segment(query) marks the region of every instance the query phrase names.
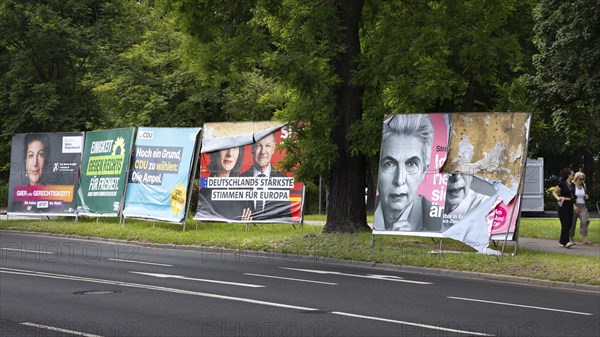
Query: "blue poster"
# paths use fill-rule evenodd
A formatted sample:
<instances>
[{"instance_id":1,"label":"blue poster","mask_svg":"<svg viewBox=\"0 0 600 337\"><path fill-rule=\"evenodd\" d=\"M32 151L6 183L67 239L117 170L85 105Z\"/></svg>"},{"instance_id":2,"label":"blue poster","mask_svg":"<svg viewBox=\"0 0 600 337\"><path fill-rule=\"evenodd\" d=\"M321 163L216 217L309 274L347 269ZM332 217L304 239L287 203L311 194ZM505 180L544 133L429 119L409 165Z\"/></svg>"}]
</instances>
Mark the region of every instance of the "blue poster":
<instances>
[{"instance_id":1,"label":"blue poster","mask_svg":"<svg viewBox=\"0 0 600 337\"><path fill-rule=\"evenodd\" d=\"M128 184L126 192L125 207L122 214L127 218L140 218L179 223L184 222L189 196L189 186L195 153L195 147L200 128L139 128L134 149Z\"/></svg>"}]
</instances>

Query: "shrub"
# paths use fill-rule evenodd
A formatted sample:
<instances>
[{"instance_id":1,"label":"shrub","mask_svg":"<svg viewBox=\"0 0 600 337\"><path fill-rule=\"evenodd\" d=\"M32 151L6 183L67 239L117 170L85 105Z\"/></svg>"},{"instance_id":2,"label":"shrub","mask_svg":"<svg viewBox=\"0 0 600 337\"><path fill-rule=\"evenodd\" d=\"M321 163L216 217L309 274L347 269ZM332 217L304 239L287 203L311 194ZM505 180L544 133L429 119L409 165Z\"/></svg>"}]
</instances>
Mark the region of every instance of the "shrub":
<instances>
[{"instance_id":1,"label":"shrub","mask_svg":"<svg viewBox=\"0 0 600 337\"><path fill-rule=\"evenodd\" d=\"M7 207L8 203L8 197L9 189L9 185L0 181L0 207Z\"/></svg>"}]
</instances>

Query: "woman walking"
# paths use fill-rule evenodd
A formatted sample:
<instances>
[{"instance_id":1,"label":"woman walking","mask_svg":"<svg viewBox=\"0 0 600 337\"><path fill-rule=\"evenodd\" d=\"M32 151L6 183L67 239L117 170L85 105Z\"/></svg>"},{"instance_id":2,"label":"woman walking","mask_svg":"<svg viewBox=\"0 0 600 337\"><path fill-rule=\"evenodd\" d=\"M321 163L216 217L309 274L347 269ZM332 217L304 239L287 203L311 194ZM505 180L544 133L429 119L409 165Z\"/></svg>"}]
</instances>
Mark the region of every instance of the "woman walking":
<instances>
[{"instance_id":1,"label":"woman walking","mask_svg":"<svg viewBox=\"0 0 600 337\"><path fill-rule=\"evenodd\" d=\"M575 198L573 222L570 231L570 241L574 243L574 237L578 218L580 221L580 234L582 238L582 242L585 244L592 244L587 238L588 234L588 228L590 221L590 217L585 203L589 198L584 181L585 181L585 174L581 172L576 172L574 176L574 194Z\"/></svg>"},{"instance_id":2,"label":"woman walking","mask_svg":"<svg viewBox=\"0 0 600 337\"><path fill-rule=\"evenodd\" d=\"M573 222L574 212L574 200L571 183L574 176L573 170L569 168L565 168L562 172L561 177L558 184L552 193L558 204L558 213L561 225L561 232L559 241L560 247L569 248L575 244L569 240L570 230Z\"/></svg>"}]
</instances>

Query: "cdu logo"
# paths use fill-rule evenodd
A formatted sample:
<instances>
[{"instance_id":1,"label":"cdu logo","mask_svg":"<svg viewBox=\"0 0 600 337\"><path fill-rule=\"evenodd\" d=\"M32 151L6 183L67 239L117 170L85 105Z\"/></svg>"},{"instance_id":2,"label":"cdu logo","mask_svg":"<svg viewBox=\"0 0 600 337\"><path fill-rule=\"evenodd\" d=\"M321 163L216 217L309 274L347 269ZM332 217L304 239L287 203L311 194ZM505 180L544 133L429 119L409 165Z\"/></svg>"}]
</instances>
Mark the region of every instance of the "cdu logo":
<instances>
[{"instance_id":1,"label":"cdu logo","mask_svg":"<svg viewBox=\"0 0 600 337\"><path fill-rule=\"evenodd\" d=\"M54 163L53 166L53 172L57 172L59 168L59 163Z\"/></svg>"},{"instance_id":2,"label":"cdu logo","mask_svg":"<svg viewBox=\"0 0 600 337\"><path fill-rule=\"evenodd\" d=\"M153 131L142 131L144 132L140 132L138 136L139 139L153 139Z\"/></svg>"}]
</instances>

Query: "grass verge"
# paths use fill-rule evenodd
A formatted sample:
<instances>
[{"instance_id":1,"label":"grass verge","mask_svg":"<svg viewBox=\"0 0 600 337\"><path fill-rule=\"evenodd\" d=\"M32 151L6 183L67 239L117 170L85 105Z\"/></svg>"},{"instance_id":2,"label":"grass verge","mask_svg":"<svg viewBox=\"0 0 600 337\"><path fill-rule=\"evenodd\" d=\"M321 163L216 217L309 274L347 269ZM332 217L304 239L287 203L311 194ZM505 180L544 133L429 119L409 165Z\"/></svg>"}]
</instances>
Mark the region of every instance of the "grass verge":
<instances>
[{"instance_id":1,"label":"grass verge","mask_svg":"<svg viewBox=\"0 0 600 337\"><path fill-rule=\"evenodd\" d=\"M13 230L74 235L85 237L95 237L179 245L190 245L306 255L314 256L316 261L330 259L340 259L486 273L595 285L600 285L600 262L598 258L520 249L517 256L508 256L498 259L494 256L481 255L459 241L444 239L444 249L462 252L462 254L430 254L439 247L430 239L398 236L377 236L375 247L371 248L371 233L345 234L321 234L322 227L305 225L302 230L297 226L272 224L250 225L246 234L246 226L242 224L200 223L196 232L195 222L188 222L188 231L183 231L180 225L132 220L128 220L125 226L119 225L117 219L95 219L83 218L76 222L72 219L47 221L25 220L0 221L0 230ZM557 220L536 219L523 221L521 227L521 236L557 238L554 228L559 226ZM598 242L599 231L590 231L590 237ZM545 236L531 236L543 233L551 233Z\"/></svg>"}]
</instances>

